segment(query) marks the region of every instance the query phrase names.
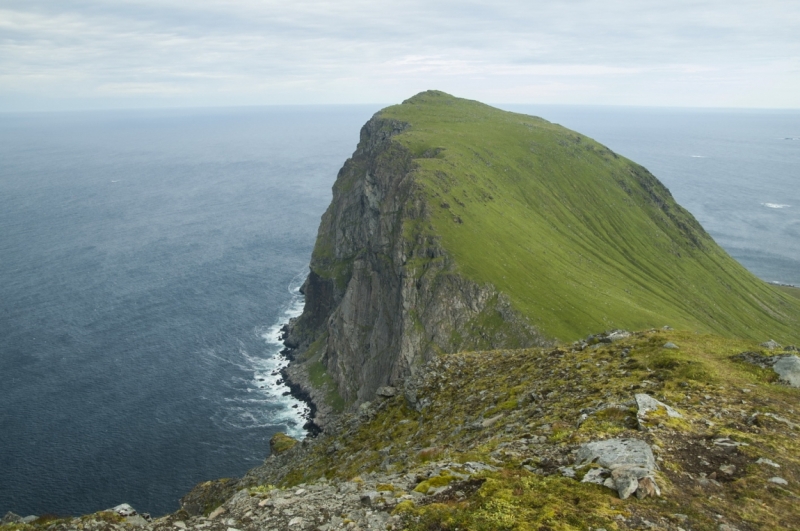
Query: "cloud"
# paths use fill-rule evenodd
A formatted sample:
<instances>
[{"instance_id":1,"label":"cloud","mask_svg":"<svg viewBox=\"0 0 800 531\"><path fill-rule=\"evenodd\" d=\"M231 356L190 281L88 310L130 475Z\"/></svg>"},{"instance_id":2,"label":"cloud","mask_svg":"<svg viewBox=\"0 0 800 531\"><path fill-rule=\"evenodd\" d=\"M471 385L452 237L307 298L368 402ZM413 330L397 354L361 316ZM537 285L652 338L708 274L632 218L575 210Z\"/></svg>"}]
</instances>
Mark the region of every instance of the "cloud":
<instances>
[{"instance_id":1,"label":"cloud","mask_svg":"<svg viewBox=\"0 0 800 531\"><path fill-rule=\"evenodd\" d=\"M800 108L800 41L795 35L800 23L800 5L793 1L696 2L574 1L563 2L398 0L391 2L353 0L284 2L247 0L121 0L114 2L91 0L6 0L0 10L0 97L0 109L70 106L72 101L84 106L212 105L248 104L390 102L405 98L417 90L436 87L488 101L670 105L733 105Z\"/></svg>"}]
</instances>

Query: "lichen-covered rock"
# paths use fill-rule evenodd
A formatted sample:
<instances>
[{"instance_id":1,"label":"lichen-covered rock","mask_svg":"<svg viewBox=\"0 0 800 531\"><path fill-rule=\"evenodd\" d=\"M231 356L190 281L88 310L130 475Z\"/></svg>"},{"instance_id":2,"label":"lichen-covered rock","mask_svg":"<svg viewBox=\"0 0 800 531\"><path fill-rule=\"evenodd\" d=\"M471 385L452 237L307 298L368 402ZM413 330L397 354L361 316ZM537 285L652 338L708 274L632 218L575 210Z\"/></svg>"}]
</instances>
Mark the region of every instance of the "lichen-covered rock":
<instances>
[{"instance_id":1,"label":"lichen-covered rock","mask_svg":"<svg viewBox=\"0 0 800 531\"><path fill-rule=\"evenodd\" d=\"M657 467L651 448L646 442L636 439L611 439L584 444L578 450L576 456L576 467L598 465L602 468L591 469L585 474L582 481L604 485L617 491L621 499L626 499L635 493L640 497L651 495L660 495L660 491L655 481L654 473Z\"/></svg>"},{"instance_id":2,"label":"lichen-covered rock","mask_svg":"<svg viewBox=\"0 0 800 531\"><path fill-rule=\"evenodd\" d=\"M635 394L636 403L638 408L637 417L639 428L644 430L646 426L647 417L649 413L655 413L657 414L663 411L669 418L682 418L681 414L673 408L659 401L647 394L643 393Z\"/></svg>"}]
</instances>

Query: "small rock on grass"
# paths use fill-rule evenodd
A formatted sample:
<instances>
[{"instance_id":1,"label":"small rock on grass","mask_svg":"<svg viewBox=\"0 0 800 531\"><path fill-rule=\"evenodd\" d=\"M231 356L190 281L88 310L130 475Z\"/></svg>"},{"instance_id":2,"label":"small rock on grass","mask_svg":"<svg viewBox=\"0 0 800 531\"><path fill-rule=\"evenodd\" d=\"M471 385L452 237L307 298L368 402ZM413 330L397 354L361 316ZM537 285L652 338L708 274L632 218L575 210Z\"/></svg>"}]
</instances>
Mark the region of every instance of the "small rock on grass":
<instances>
[{"instance_id":1,"label":"small rock on grass","mask_svg":"<svg viewBox=\"0 0 800 531\"><path fill-rule=\"evenodd\" d=\"M770 477L768 481L772 483L784 486L788 485L788 481L780 477Z\"/></svg>"},{"instance_id":2,"label":"small rock on grass","mask_svg":"<svg viewBox=\"0 0 800 531\"><path fill-rule=\"evenodd\" d=\"M779 464L769 459L765 458L759 458L756 462L756 464L765 464L775 468L780 468Z\"/></svg>"},{"instance_id":3,"label":"small rock on grass","mask_svg":"<svg viewBox=\"0 0 800 531\"><path fill-rule=\"evenodd\" d=\"M670 349L679 349L679 348L675 343L671 342L668 342L663 345L663 348Z\"/></svg>"},{"instance_id":4,"label":"small rock on grass","mask_svg":"<svg viewBox=\"0 0 800 531\"><path fill-rule=\"evenodd\" d=\"M642 416L651 411L657 411L661 408L664 408L668 416L672 418L682 418L681 414L673 408L659 401L647 394L643 393L637 393L635 397L638 409L638 415Z\"/></svg>"}]
</instances>

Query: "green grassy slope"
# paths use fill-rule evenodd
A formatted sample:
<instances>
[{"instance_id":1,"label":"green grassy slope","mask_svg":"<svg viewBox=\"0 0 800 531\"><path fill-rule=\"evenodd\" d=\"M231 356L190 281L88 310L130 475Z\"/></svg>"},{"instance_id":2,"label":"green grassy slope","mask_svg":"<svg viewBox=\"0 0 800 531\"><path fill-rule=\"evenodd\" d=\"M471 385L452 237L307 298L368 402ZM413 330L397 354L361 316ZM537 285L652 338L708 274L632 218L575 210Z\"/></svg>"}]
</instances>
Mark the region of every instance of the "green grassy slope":
<instances>
[{"instance_id":1,"label":"green grassy slope","mask_svg":"<svg viewBox=\"0 0 800 531\"><path fill-rule=\"evenodd\" d=\"M637 329L668 324L674 327L763 340L769 337L788 342L800 337L800 300L756 278L726 254L647 170L586 137L539 118L502 111L480 103L429 90L381 112L382 116L410 123L410 128L394 138L417 156L417 177L432 208L432 227L465 276L479 282L490 282L509 295L514 306L549 336L567 340L612 327Z\"/></svg>"}]
</instances>

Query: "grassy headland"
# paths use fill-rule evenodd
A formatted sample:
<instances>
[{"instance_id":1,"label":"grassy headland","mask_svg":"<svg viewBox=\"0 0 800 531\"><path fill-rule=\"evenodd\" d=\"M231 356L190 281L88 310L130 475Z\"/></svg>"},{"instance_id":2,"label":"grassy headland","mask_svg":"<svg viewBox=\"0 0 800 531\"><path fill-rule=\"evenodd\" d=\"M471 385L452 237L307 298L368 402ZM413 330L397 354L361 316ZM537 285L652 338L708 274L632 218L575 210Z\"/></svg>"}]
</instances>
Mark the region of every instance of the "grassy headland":
<instances>
[{"instance_id":1,"label":"grassy headland","mask_svg":"<svg viewBox=\"0 0 800 531\"><path fill-rule=\"evenodd\" d=\"M638 329L668 324L677 328L762 340L769 336L786 343L800 339L800 302L788 292L758 279L721 249L696 221L647 170L589 138L539 118L504 111L431 90L382 111L380 116L408 123L408 129L393 138L415 154L417 182L422 183L432 214L431 225L421 229L439 236L443 246L454 259L461 274L479 283L491 283L511 298L513 306L549 336L568 341L596 331L614 328Z\"/></svg>"}]
</instances>

